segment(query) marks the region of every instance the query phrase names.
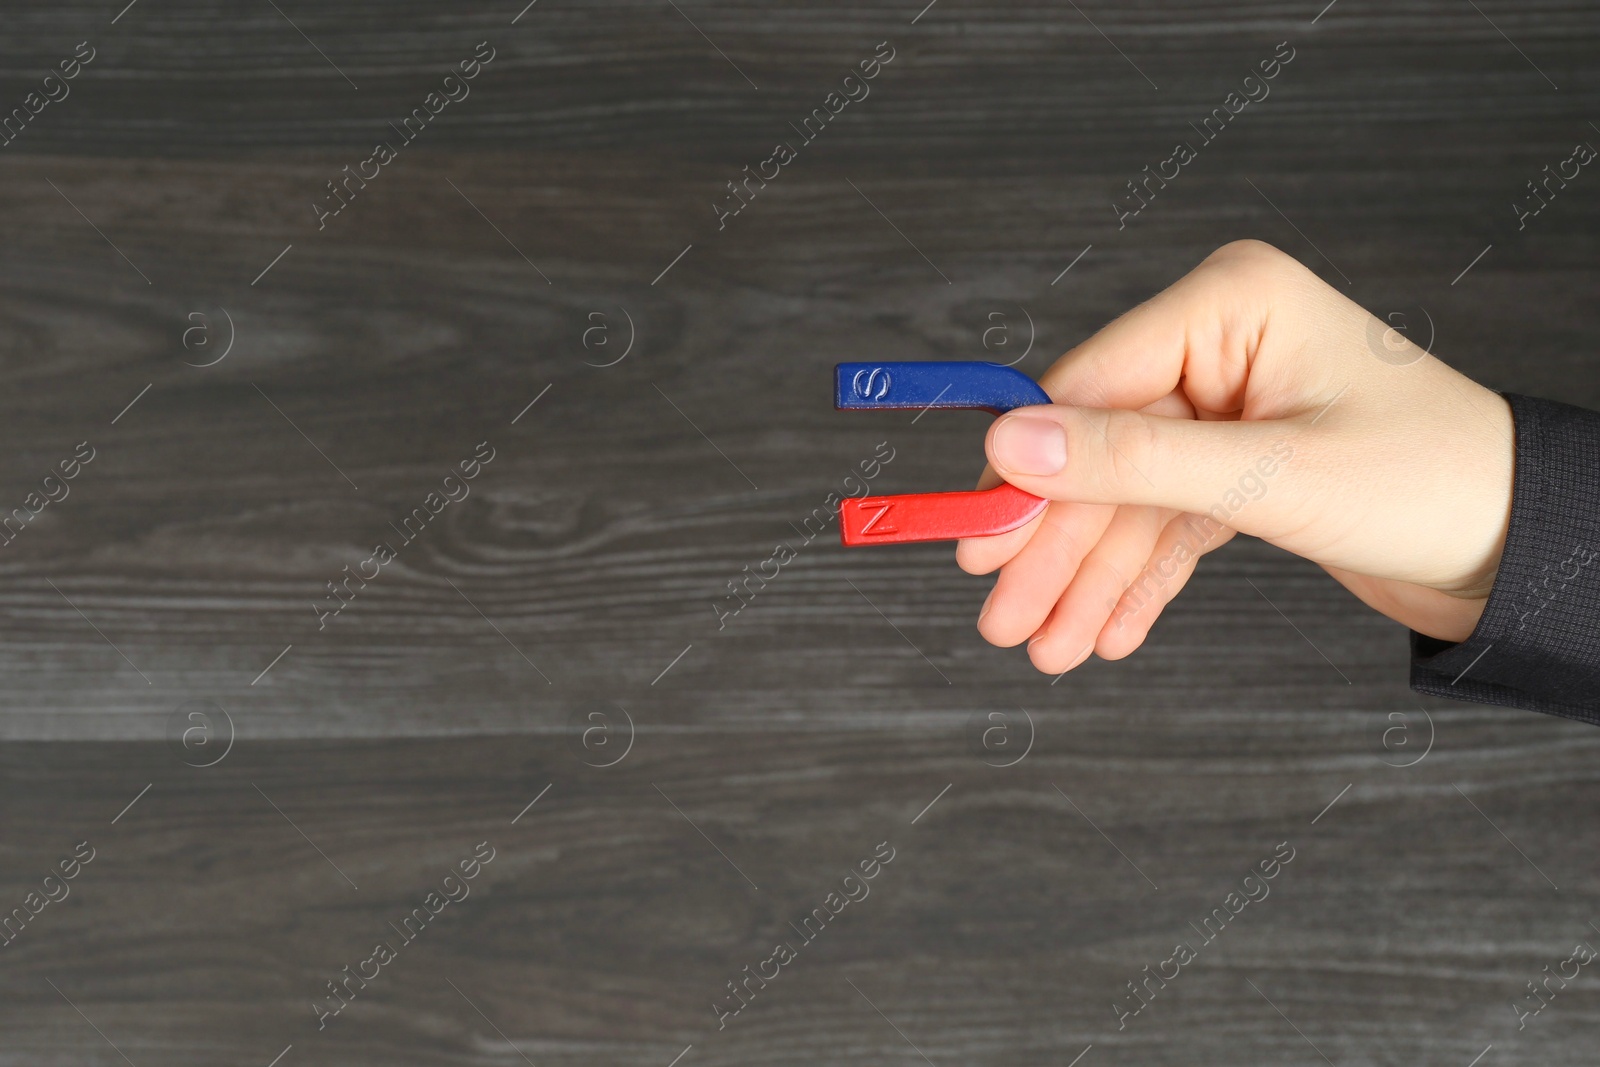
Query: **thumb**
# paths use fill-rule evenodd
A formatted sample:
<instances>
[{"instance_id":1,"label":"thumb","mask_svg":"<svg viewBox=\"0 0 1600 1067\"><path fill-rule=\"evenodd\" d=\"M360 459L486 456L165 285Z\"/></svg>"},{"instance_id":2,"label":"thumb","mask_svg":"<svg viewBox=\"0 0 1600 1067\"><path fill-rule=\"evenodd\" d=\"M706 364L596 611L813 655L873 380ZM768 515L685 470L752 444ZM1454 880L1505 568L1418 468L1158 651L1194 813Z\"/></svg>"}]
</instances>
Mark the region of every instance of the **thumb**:
<instances>
[{"instance_id":1,"label":"thumb","mask_svg":"<svg viewBox=\"0 0 1600 1067\"><path fill-rule=\"evenodd\" d=\"M1281 470L1293 460L1299 424L1285 420L1211 421L1169 417L1128 410L1051 405L1016 409L992 423L985 444L990 464L1009 483L1046 499L1105 504L1147 505L1210 515L1243 532L1264 535L1295 510L1299 501L1281 487Z\"/></svg>"}]
</instances>

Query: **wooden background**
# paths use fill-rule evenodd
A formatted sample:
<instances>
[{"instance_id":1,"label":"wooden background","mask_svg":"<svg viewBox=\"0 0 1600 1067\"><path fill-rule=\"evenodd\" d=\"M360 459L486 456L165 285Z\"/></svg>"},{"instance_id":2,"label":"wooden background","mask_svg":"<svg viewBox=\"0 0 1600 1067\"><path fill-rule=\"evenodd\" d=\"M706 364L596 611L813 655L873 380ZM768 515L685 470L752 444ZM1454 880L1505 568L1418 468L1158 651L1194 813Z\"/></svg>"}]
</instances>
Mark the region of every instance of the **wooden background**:
<instances>
[{"instance_id":1,"label":"wooden background","mask_svg":"<svg viewBox=\"0 0 1600 1067\"><path fill-rule=\"evenodd\" d=\"M987 582L959 573L945 544L845 553L829 531L720 632L712 605L886 439L896 451L878 492L964 487L979 469L982 415L835 414L829 368L842 359L1017 359L1030 372L1231 238L1272 240L1375 311L1426 308L1441 357L1491 386L1600 406L1600 177L1586 171L1520 232L1510 205L1581 139L1600 145L1596 7L1569 1L1139 3L780 5L724 2L488 4L116 1L9 8L0 42L0 105L9 110L84 39L97 57L0 155L0 512L15 507L83 440L97 458L0 556L0 911L17 907L79 840L97 856L0 954L0 1064L626 1064L1430 1064L1593 1064L1600 981L1586 970L1520 1030L1511 1002L1596 929L1600 731L1539 715L1413 697L1403 634L1310 566L1242 538L1210 558L1137 656L1049 679L972 629ZM1171 187L1119 232L1111 203L1284 40L1296 58ZM896 52L872 86L719 233L711 204L883 40ZM311 1004L482 840L497 859L321 1032ZM495 61L323 231L311 203L485 39ZM724 1030L710 1006L882 841L897 851L879 878ZM1120 1031L1111 1004L1284 841L1296 858L1202 955ZM312 604L485 439L497 458L323 631Z\"/></svg>"}]
</instances>

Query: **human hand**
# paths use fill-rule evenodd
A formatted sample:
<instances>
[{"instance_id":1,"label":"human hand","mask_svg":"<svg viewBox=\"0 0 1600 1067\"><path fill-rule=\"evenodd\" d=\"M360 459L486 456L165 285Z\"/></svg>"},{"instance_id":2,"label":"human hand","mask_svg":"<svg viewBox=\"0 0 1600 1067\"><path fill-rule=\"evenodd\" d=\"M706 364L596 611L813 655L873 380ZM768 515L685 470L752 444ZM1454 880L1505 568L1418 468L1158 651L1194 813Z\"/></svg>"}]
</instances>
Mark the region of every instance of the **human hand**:
<instances>
[{"instance_id":1,"label":"human hand","mask_svg":"<svg viewBox=\"0 0 1600 1067\"><path fill-rule=\"evenodd\" d=\"M979 631L996 646L1028 642L1033 665L1052 675L1076 667L1092 652L1116 660L1139 648L1159 614L1192 575L1198 559L1242 531L1316 562L1369 606L1419 632L1451 642L1467 638L1481 615L1499 563L1509 518L1514 460L1512 415L1507 401L1419 349L1287 255L1261 242L1241 241L1222 247L1174 285L1124 315L1059 359L1039 381L1056 404L1013 410L990 425L983 488L1004 480L1053 502L1041 516L1011 533L961 541L956 560L969 573L1001 572L978 618Z\"/></svg>"}]
</instances>

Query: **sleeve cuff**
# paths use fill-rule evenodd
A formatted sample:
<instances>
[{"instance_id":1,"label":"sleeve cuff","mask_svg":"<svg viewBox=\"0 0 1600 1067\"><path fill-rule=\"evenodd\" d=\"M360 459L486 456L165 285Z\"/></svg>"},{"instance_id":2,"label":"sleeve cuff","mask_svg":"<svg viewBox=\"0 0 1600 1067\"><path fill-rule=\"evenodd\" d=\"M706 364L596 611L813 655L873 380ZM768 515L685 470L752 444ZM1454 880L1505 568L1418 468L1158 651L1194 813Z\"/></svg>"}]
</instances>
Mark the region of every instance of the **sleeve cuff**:
<instances>
[{"instance_id":1,"label":"sleeve cuff","mask_svg":"<svg viewBox=\"0 0 1600 1067\"><path fill-rule=\"evenodd\" d=\"M1435 696L1538 711L1600 725L1600 414L1548 400L1504 393L1514 415L1516 448L1512 504L1506 544L1484 613L1471 636L1459 644L1410 632L1412 689Z\"/></svg>"}]
</instances>

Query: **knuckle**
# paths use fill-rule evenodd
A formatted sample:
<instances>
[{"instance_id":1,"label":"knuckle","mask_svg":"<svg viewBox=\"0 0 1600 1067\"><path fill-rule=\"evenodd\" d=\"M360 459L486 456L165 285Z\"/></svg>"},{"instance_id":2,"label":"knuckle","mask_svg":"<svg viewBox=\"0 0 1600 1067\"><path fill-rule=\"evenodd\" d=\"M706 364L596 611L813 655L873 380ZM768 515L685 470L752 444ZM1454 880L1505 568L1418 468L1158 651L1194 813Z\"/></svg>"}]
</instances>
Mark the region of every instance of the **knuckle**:
<instances>
[{"instance_id":1,"label":"knuckle","mask_svg":"<svg viewBox=\"0 0 1600 1067\"><path fill-rule=\"evenodd\" d=\"M1107 414L1104 430L1105 469L1113 486L1128 487L1147 484L1151 471L1158 468L1160 461L1161 441L1151 422L1139 413L1120 409L1111 409Z\"/></svg>"},{"instance_id":2,"label":"knuckle","mask_svg":"<svg viewBox=\"0 0 1600 1067\"><path fill-rule=\"evenodd\" d=\"M1209 264L1235 266L1239 265L1258 266L1293 259L1275 246L1257 239L1247 238L1231 241L1221 246L1209 255L1205 261Z\"/></svg>"},{"instance_id":3,"label":"knuckle","mask_svg":"<svg viewBox=\"0 0 1600 1067\"><path fill-rule=\"evenodd\" d=\"M1080 573L1095 581L1098 574L1098 584L1109 590L1120 601L1132 584L1132 580L1126 577L1124 572L1101 555L1091 555L1082 565Z\"/></svg>"},{"instance_id":4,"label":"knuckle","mask_svg":"<svg viewBox=\"0 0 1600 1067\"><path fill-rule=\"evenodd\" d=\"M1236 285L1246 283L1255 288L1264 287L1274 290L1293 285L1310 273L1297 259L1273 245L1256 239L1241 239L1223 245L1206 258L1201 265L1207 273L1227 284Z\"/></svg>"},{"instance_id":5,"label":"knuckle","mask_svg":"<svg viewBox=\"0 0 1600 1067\"><path fill-rule=\"evenodd\" d=\"M1087 552L1082 542L1059 523L1047 521L1041 529L1048 532L1048 536L1058 558L1061 562L1079 560Z\"/></svg>"}]
</instances>

